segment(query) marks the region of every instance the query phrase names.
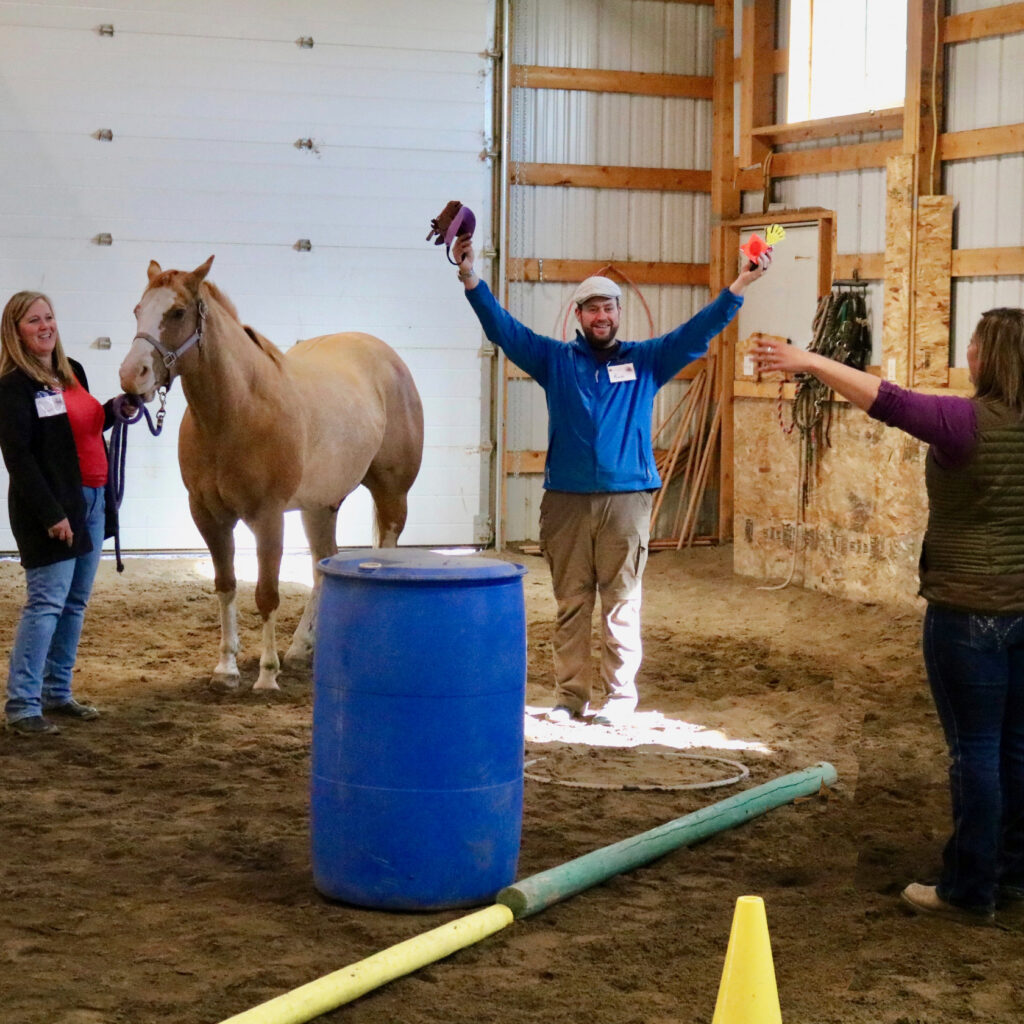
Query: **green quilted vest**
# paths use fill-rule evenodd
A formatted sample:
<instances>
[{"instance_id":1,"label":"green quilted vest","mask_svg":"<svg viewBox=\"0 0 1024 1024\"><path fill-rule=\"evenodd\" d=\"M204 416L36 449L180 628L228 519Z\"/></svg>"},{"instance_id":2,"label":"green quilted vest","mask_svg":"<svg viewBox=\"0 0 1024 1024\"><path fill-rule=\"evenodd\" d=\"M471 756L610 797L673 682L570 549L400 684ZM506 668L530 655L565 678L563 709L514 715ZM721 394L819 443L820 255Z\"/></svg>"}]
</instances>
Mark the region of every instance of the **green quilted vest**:
<instances>
[{"instance_id":1,"label":"green quilted vest","mask_svg":"<svg viewBox=\"0 0 1024 1024\"><path fill-rule=\"evenodd\" d=\"M1024 613L1024 423L1003 406L976 400L979 444L967 465L952 470L938 466L931 451L927 456L925 480L929 501L929 520L921 554L920 593L929 602L958 609L990 613Z\"/></svg>"}]
</instances>

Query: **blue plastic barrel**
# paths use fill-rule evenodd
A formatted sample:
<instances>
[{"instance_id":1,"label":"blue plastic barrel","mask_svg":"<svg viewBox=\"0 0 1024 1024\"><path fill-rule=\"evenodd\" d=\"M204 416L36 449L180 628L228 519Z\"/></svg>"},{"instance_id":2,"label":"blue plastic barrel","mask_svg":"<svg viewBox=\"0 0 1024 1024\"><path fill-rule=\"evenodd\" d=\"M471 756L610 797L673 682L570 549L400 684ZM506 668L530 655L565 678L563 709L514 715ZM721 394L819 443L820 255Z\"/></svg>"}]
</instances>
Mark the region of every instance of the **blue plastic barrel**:
<instances>
[{"instance_id":1,"label":"blue plastic barrel","mask_svg":"<svg viewBox=\"0 0 1024 1024\"><path fill-rule=\"evenodd\" d=\"M327 897L369 907L405 910L441 909L485 903L515 879L522 815L526 645L522 566L482 557L449 555L412 549L358 549L341 553L319 563L324 575L315 647L311 799L311 841L314 884Z\"/></svg>"}]
</instances>

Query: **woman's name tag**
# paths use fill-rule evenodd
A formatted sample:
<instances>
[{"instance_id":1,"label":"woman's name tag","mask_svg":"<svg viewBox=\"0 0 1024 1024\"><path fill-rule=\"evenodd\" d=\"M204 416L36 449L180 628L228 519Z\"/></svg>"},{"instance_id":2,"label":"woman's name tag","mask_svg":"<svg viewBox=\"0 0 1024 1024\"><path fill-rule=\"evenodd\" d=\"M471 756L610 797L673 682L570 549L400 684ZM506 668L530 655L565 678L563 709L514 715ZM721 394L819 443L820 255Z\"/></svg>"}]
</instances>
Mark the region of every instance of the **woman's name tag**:
<instances>
[{"instance_id":1,"label":"woman's name tag","mask_svg":"<svg viewBox=\"0 0 1024 1024\"><path fill-rule=\"evenodd\" d=\"M637 380L634 365L630 363L616 365L611 363L608 367L608 372L610 383L617 383Z\"/></svg>"},{"instance_id":2,"label":"woman's name tag","mask_svg":"<svg viewBox=\"0 0 1024 1024\"><path fill-rule=\"evenodd\" d=\"M64 397L62 392L54 392L40 391L35 394L35 404L37 412L40 418L49 417L66 413Z\"/></svg>"}]
</instances>

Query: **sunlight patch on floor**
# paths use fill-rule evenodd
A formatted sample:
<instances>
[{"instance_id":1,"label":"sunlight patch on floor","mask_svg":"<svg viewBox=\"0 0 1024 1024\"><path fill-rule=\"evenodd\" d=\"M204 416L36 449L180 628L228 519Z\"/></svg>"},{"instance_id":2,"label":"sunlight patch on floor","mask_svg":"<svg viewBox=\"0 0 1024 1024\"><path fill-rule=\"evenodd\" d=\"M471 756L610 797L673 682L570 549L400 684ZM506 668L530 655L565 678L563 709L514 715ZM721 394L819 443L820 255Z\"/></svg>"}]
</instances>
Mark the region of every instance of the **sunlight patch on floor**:
<instances>
[{"instance_id":1,"label":"sunlight patch on floor","mask_svg":"<svg viewBox=\"0 0 1024 1024\"><path fill-rule=\"evenodd\" d=\"M740 750L766 754L773 753L772 749L760 741L730 737L720 731L707 728L700 724L664 715L656 711L641 711L636 713L628 726L615 728L594 725L585 720L575 720L566 724L549 723L544 717L547 708L527 705L526 709L525 737L528 742L581 744L596 747L628 747L649 744L655 744L679 750L695 749Z\"/></svg>"}]
</instances>

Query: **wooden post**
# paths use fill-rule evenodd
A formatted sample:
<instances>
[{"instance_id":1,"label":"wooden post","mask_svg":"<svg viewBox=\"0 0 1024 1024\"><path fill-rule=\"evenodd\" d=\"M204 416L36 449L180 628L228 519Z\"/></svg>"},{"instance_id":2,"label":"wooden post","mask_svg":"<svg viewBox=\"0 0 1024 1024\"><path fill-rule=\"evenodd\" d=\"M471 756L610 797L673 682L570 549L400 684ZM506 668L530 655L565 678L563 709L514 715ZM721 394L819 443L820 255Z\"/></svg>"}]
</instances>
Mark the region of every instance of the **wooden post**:
<instances>
[{"instance_id":1,"label":"wooden post","mask_svg":"<svg viewBox=\"0 0 1024 1024\"><path fill-rule=\"evenodd\" d=\"M733 280L738 263L735 241L738 233L724 224L739 214L741 207L741 195L735 184L733 63L734 15L734 0L715 0L714 16L714 70L711 204L712 226L710 288L713 296ZM722 407L718 534L720 540L732 539L733 531L734 505L734 439L732 377L737 330L734 323L712 344L718 347L717 378L709 381Z\"/></svg>"},{"instance_id":2,"label":"wooden post","mask_svg":"<svg viewBox=\"0 0 1024 1024\"><path fill-rule=\"evenodd\" d=\"M937 142L941 123L944 70L944 53L941 36L941 21L940 0L907 0L907 57L903 136L903 153L917 158L914 196L935 194L940 189L941 173Z\"/></svg>"},{"instance_id":3,"label":"wooden post","mask_svg":"<svg viewBox=\"0 0 1024 1024\"><path fill-rule=\"evenodd\" d=\"M752 135L753 129L775 124L774 85L774 52L776 8L775 0L743 0L740 66L741 71L740 164L744 166L762 163L769 150L767 143Z\"/></svg>"}]
</instances>

